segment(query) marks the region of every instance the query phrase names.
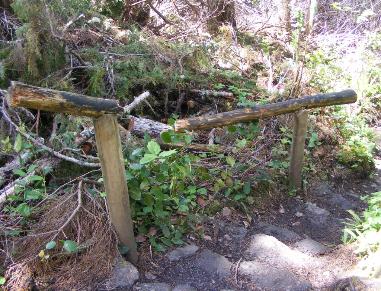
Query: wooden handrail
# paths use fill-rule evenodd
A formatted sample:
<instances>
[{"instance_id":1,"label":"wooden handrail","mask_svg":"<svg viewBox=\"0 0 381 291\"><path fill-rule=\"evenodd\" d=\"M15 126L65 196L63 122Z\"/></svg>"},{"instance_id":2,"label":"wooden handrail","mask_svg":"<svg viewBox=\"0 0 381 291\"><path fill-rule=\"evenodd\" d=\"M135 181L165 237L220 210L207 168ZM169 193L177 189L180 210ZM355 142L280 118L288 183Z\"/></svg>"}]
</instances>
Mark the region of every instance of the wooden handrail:
<instances>
[{"instance_id":1,"label":"wooden handrail","mask_svg":"<svg viewBox=\"0 0 381 291\"><path fill-rule=\"evenodd\" d=\"M266 118L283 114L295 112L304 109L309 109L334 105L353 103L357 101L357 95L355 91L351 90L345 90L340 92L314 95L271 104L254 106L254 107L238 109L233 111L220 113L214 115L195 117L176 121L175 126L175 131L180 132L186 130L197 130L208 129L225 126L241 122L246 122L258 119Z\"/></svg>"}]
</instances>

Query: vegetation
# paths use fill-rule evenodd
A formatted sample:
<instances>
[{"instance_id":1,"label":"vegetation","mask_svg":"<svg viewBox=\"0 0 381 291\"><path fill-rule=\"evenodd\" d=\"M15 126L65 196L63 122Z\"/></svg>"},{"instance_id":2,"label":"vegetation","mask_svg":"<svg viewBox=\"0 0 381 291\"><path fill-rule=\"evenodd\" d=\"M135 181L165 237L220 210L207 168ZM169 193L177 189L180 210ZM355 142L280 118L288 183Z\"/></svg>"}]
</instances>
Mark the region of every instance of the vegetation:
<instances>
[{"instance_id":1,"label":"vegetation","mask_svg":"<svg viewBox=\"0 0 381 291\"><path fill-rule=\"evenodd\" d=\"M352 88L358 93L359 101L353 105L314 110L310 114L303 172L305 193L316 178L324 179L346 169L347 179L368 177L374 170L375 143L371 128L379 123L381 108L381 68L380 64L381 32L377 25L379 17L366 4L319 1L315 16L306 14L302 8L290 5L270 19L265 11L274 11L265 0L242 4L231 1L196 1L198 6L182 0L169 10L165 5L167 1L41 1L14 0L1 9L0 24L0 87L4 90L15 80L38 86L80 93L96 97L117 99L121 105L129 104L144 90L152 95L134 108L131 114L171 125L177 119L286 100L291 98ZM91 119L10 108L6 99L7 91L0 91L0 179L1 213L0 257L5 269L0 269L0 285L16 286L20 283L10 279L12 271L26 267L24 262L35 262L29 266L36 275L42 270L73 275L94 256L101 252L105 259L94 271L97 280L103 279L117 250L117 240L110 226L100 169L89 171L82 163L98 163ZM225 207L234 208L250 220L252 208L265 208L276 198L284 199L282 193L297 194L288 188L289 149L292 141L292 120L286 116L194 133L165 132L159 136L149 133L136 133L128 115L123 115L119 120L127 132L122 131L123 152L136 236L140 247L152 246L155 251L163 251L169 247L181 244L188 232L202 237L206 218L217 214ZM374 251L380 242L364 246L362 242L380 231L380 192L368 199L369 208L361 217L352 212L353 219L345 233L344 241L359 241L359 252L365 254ZM80 288L92 281L66 282L59 273L52 288L65 288L65 283ZM57 152L77 162L63 162L52 157L51 152ZM91 224L96 224L97 242L91 239ZM205 150L194 150L191 145L199 145L210 146ZM22 252L26 242L31 245L29 253ZM229 95L207 95L206 90ZM80 223L72 217L87 218ZM41 144L47 146L51 151L42 150ZM259 19L259 24L253 24L252 18ZM151 9L153 4L161 14ZM285 25L279 28L279 18ZM53 207L57 216L48 210Z\"/></svg>"}]
</instances>

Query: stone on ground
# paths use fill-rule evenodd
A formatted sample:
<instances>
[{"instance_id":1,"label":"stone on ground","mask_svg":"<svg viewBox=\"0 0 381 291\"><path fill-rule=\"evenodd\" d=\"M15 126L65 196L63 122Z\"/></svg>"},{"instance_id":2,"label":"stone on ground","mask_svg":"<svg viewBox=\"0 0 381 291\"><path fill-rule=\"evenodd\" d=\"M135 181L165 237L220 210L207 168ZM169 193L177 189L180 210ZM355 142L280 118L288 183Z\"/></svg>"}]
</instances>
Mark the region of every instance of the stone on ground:
<instances>
[{"instance_id":1,"label":"stone on ground","mask_svg":"<svg viewBox=\"0 0 381 291\"><path fill-rule=\"evenodd\" d=\"M193 287L188 284L182 284L175 286L173 290L171 291L197 291L197 289Z\"/></svg>"},{"instance_id":2,"label":"stone on ground","mask_svg":"<svg viewBox=\"0 0 381 291\"><path fill-rule=\"evenodd\" d=\"M262 233L263 233L267 235L273 236L282 241L287 242L292 242L300 240L301 238L298 234L288 229L276 226L266 223L259 223L259 227Z\"/></svg>"},{"instance_id":3,"label":"stone on ground","mask_svg":"<svg viewBox=\"0 0 381 291\"><path fill-rule=\"evenodd\" d=\"M311 223L321 226L326 223L330 214L330 212L325 209L319 207L315 204L310 202L307 202L306 205L306 212L307 216Z\"/></svg>"},{"instance_id":4,"label":"stone on ground","mask_svg":"<svg viewBox=\"0 0 381 291\"><path fill-rule=\"evenodd\" d=\"M312 255L322 255L330 251L330 248L310 238L307 238L302 240L295 243L294 247L298 250L304 253L306 253Z\"/></svg>"},{"instance_id":5,"label":"stone on ground","mask_svg":"<svg viewBox=\"0 0 381 291\"><path fill-rule=\"evenodd\" d=\"M165 283L138 283L133 287L133 291L171 291L172 289L170 285Z\"/></svg>"},{"instance_id":6,"label":"stone on ground","mask_svg":"<svg viewBox=\"0 0 381 291\"><path fill-rule=\"evenodd\" d=\"M298 279L294 274L287 270L273 267L267 264L255 261L245 261L240 264L239 270L239 274L249 277L252 282L259 289L269 290L276 291L297 291L308 290L312 287L310 283L306 281Z\"/></svg>"},{"instance_id":7,"label":"stone on ground","mask_svg":"<svg viewBox=\"0 0 381 291\"><path fill-rule=\"evenodd\" d=\"M246 259L250 260L254 260L258 259L263 262L265 262L272 266L286 267L297 268L303 268L309 266L313 266L316 262L314 258L307 255L297 250L294 250L277 239L275 237L264 234L257 234L251 237L248 247L245 251L244 255Z\"/></svg>"},{"instance_id":8,"label":"stone on ground","mask_svg":"<svg viewBox=\"0 0 381 291\"><path fill-rule=\"evenodd\" d=\"M199 247L193 244L189 244L191 245L185 245L187 246L177 248L169 253L168 254L167 256L168 258L171 262L180 260L180 259L188 257L193 255L198 251Z\"/></svg>"},{"instance_id":9,"label":"stone on ground","mask_svg":"<svg viewBox=\"0 0 381 291\"><path fill-rule=\"evenodd\" d=\"M114 268L111 277L106 281L105 286L106 290L111 290L115 289L124 288L128 289L132 287L134 284L139 278L139 273L137 269L134 265L127 261L126 261L122 258L120 258Z\"/></svg>"},{"instance_id":10,"label":"stone on ground","mask_svg":"<svg viewBox=\"0 0 381 291\"><path fill-rule=\"evenodd\" d=\"M230 271L232 264L228 259L223 256L213 252L209 250L203 250L195 261L196 266L211 275L216 275L220 278L224 278L230 275Z\"/></svg>"}]
</instances>

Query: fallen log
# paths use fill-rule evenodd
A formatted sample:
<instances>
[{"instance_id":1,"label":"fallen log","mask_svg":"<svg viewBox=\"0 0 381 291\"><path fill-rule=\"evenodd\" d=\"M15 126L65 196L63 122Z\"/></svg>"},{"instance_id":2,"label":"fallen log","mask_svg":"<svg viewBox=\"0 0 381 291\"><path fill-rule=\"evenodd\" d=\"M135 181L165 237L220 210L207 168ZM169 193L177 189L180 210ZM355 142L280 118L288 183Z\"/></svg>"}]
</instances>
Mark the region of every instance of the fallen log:
<instances>
[{"instance_id":1,"label":"fallen log","mask_svg":"<svg viewBox=\"0 0 381 291\"><path fill-rule=\"evenodd\" d=\"M219 97L232 100L234 99L234 94L230 92L224 91L205 90L191 89L190 92L200 96L203 98L208 97Z\"/></svg>"},{"instance_id":2,"label":"fallen log","mask_svg":"<svg viewBox=\"0 0 381 291\"><path fill-rule=\"evenodd\" d=\"M122 113L124 108L120 106L116 100L91 97L79 94L42 88L28 85L18 82L13 81L8 91L9 93L10 105L16 107L22 107L45 111L65 113L78 116L98 117L107 113Z\"/></svg>"},{"instance_id":3,"label":"fallen log","mask_svg":"<svg viewBox=\"0 0 381 291\"><path fill-rule=\"evenodd\" d=\"M346 90L340 92L303 97L298 99L293 99L277 103L255 106L255 107L239 109L233 111L221 113L213 115L196 117L182 120L177 120L175 124L175 132L181 132L187 130L199 130L225 126L241 122L246 122L258 119L268 118L274 116L294 112L303 109L311 109L325 106L347 104L356 102L357 98L356 92L352 90Z\"/></svg>"}]
</instances>

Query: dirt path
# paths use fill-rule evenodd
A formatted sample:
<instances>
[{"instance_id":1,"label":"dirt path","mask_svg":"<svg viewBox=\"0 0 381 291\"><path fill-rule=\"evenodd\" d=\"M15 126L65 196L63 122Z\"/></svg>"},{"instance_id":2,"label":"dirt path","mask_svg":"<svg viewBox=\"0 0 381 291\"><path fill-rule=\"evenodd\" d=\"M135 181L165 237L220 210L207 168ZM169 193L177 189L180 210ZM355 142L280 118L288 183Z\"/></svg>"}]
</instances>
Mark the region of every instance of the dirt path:
<instances>
[{"instance_id":1,"label":"dirt path","mask_svg":"<svg viewBox=\"0 0 381 291\"><path fill-rule=\"evenodd\" d=\"M349 217L347 210L362 211L365 206L360 196L381 190L381 160L377 159L378 170L372 178L343 185L323 183L316 185L306 198L295 197L287 199L280 208L264 214L259 213L254 216L250 224L245 225L242 220L229 213L209 221L210 228L204 240L189 239L187 246L174 249L162 256L153 255L150 262L139 268L140 274L135 275L135 280L124 285L111 285L119 290L170 290L181 291L192 290L350 290L381 290L381 283L376 281L363 281L351 275L350 270L357 260L350 247L341 244L341 239L344 220ZM126 276L119 274L125 280Z\"/></svg>"}]
</instances>

